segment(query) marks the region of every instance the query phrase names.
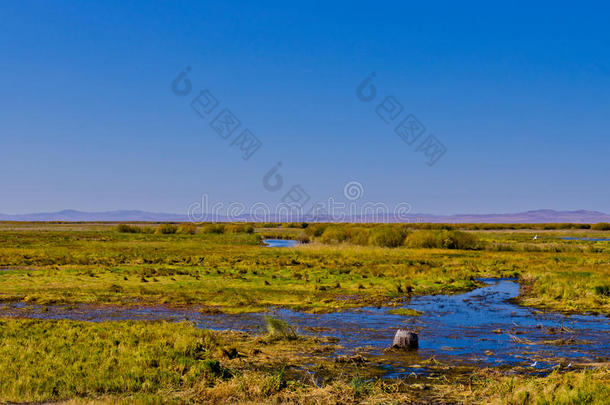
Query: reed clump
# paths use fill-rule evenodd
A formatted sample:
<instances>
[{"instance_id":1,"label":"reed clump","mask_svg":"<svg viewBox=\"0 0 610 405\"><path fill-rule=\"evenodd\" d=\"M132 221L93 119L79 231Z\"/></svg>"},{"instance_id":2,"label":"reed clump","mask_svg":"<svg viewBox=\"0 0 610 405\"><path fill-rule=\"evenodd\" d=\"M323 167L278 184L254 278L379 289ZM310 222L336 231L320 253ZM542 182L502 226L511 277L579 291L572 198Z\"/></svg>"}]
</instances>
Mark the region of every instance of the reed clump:
<instances>
[{"instance_id":1,"label":"reed clump","mask_svg":"<svg viewBox=\"0 0 610 405\"><path fill-rule=\"evenodd\" d=\"M277 339L282 339L293 340L297 338L297 334L295 328L287 322L283 320L269 316L265 316L264 319L266 329L270 337Z\"/></svg>"}]
</instances>

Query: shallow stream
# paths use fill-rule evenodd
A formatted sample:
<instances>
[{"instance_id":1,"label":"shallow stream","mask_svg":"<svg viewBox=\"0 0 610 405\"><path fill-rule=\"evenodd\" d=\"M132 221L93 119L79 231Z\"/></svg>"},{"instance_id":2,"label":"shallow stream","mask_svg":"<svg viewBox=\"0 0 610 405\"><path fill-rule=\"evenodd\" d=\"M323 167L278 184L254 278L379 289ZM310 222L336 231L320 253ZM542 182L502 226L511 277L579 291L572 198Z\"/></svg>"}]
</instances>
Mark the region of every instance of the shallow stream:
<instances>
[{"instance_id":1,"label":"shallow stream","mask_svg":"<svg viewBox=\"0 0 610 405\"><path fill-rule=\"evenodd\" d=\"M590 315L568 315L552 312L542 312L513 304L509 299L519 295L519 284L514 279L483 279L485 286L463 294L451 295L417 296L411 298L403 307L423 312L421 316L390 315L388 307L368 307L325 314L312 314L282 309L273 309L268 312L235 315L223 314L202 314L195 308L189 309L160 306L149 307L139 306L134 307L77 305L40 307L36 305L21 303L0 303L0 316L95 321L118 320L161 320L174 321L191 320L197 327L218 330L231 329L257 333L263 332L263 315L269 315L283 319L296 327L300 334L334 337L342 347L336 354L348 354L363 350L371 354L380 354L391 345L393 335L398 328L416 329L419 333L419 356L453 364L492 366L504 365L528 367L535 371L550 370L553 366L606 361L610 356L610 319L604 316ZM411 368L391 367L387 371L392 375L414 372Z\"/></svg>"}]
</instances>

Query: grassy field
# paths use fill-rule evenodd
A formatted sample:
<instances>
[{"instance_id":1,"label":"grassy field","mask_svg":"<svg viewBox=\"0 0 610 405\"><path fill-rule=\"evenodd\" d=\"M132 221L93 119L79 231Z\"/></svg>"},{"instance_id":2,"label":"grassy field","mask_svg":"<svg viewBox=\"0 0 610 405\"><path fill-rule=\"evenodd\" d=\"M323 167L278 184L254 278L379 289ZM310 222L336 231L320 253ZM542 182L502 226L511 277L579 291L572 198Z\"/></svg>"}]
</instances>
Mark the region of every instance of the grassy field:
<instances>
[{"instance_id":1,"label":"grassy field","mask_svg":"<svg viewBox=\"0 0 610 405\"><path fill-rule=\"evenodd\" d=\"M334 404L357 403L503 403L604 404L610 394L610 374L607 368L559 373L555 372L546 377L508 376L489 369L478 370L438 366L437 376L386 380L377 378L379 370L355 358L331 361L328 355L334 351L334 346L319 339L277 335L253 336L237 332L214 332L197 329L186 323L136 322L106 322L100 323L4 319L0 321L0 397L1 402L33 402L65 400L69 403L237 403L321 403Z\"/></svg>"},{"instance_id":2,"label":"grassy field","mask_svg":"<svg viewBox=\"0 0 610 405\"><path fill-rule=\"evenodd\" d=\"M532 241L531 233L521 231L503 232L471 232L482 247L476 250L365 246L345 242L326 244L316 240L293 249L270 249L261 245L261 236L278 230L266 230L262 232L221 234L211 233L181 234L119 233L114 225L67 225L5 224L0 227L0 268L5 268L0 278L0 300L33 302L43 305L58 303L137 304L204 305L213 311L234 312L256 311L269 306L280 306L309 311L330 311L348 307L382 303L410 294L450 293L474 288L478 277L520 277L525 288L520 299L523 304L568 311L592 311L610 315L610 242L561 241L560 236L600 236L608 233L596 231L547 231L538 241ZM303 230L293 229L287 234L298 235ZM334 300L338 295L352 299Z\"/></svg>"},{"instance_id":3,"label":"grassy field","mask_svg":"<svg viewBox=\"0 0 610 405\"><path fill-rule=\"evenodd\" d=\"M388 305L416 294L452 293L476 288L479 277L518 277L522 286L519 304L569 312L593 312L610 315L610 243L560 239L564 237L610 238L608 230L566 226L507 229L466 226L462 229L392 225L268 225L264 227L201 225L197 227L149 224L118 227L114 224L67 224L1 223L0 228L0 301L34 303L43 307L50 304L135 305L142 304L195 307L202 311L234 313L258 311L271 307L284 307L312 312L325 312L366 305ZM256 336L243 333L202 331L187 323L129 321L101 323L0 318L0 402L69 400L73 402L185 402L396 403L415 401L525 403L603 403L608 396L608 367L555 373L545 377L507 376L495 370L467 370L444 364L433 377L393 380L377 378L381 370L355 358L340 362L331 355L335 349L333 342L293 336L269 325L269 335ZM269 249L260 243L263 237L297 238L307 242L295 248Z\"/></svg>"}]
</instances>

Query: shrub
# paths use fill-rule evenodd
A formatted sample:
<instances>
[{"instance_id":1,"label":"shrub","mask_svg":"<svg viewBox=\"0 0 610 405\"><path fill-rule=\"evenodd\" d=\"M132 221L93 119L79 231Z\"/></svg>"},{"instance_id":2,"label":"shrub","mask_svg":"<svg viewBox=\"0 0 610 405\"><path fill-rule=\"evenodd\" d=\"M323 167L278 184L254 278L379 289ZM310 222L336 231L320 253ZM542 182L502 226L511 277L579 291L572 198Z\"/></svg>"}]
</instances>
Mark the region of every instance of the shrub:
<instances>
[{"instance_id":1,"label":"shrub","mask_svg":"<svg viewBox=\"0 0 610 405\"><path fill-rule=\"evenodd\" d=\"M320 242L328 244L334 244L343 242L347 240L347 233L342 227L336 226L328 226L324 231L320 237Z\"/></svg>"},{"instance_id":2,"label":"shrub","mask_svg":"<svg viewBox=\"0 0 610 405\"><path fill-rule=\"evenodd\" d=\"M224 231L225 233L236 234L242 233L246 233L250 234L254 232L254 227L250 224L230 224L225 226Z\"/></svg>"},{"instance_id":3,"label":"shrub","mask_svg":"<svg viewBox=\"0 0 610 405\"><path fill-rule=\"evenodd\" d=\"M196 233L197 229L196 225L192 223L183 223L178 226L177 233L180 234L188 234L192 235Z\"/></svg>"},{"instance_id":4,"label":"shrub","mask_svg":"<svg viewBox=\"0 0 610 405\"><path fill-rule=\"evenodd\" d=\"M405 228L400 228L387 226L376 229L374 229L370 235L369 242L371 245L383 247L397 247L402 245L405 239L407 232Z\"/></svg>"},{"instance_id":5,"label":"shrub","mask_svg":"<svg viewBox=\"0 0 610 405\"><path fill-rule=\"evenodd\" d=\"M595 230L600 230L605 231L610 230L610 223L597 223L591 225L590 229Z\"/></svg>"},{"instance_id":6,"label":"shrub","mask_svg":"<svg viewBox=\"0 0 610 405\"><path fill-rule=\"evenodd\" d=\"M316 223L314 224L310 224L306 229L305 227L305 232L308 236L313 237L320 237L328 226L327 224Z\"/></svg>"},{"instance_id":7,"label":"shrub","mask_svg":"<svg viewBox=\"0 0 610 405\"><path fill-rule=\"evenodd\" d=\"M309 223L303 222L292 222L290 223L283 223L282 222L281 227L286 228L299 228L303 229L307 228L308 224Z\"/></svg>"},{"instance_id":8,"label":"shrub","mask_svg":"<svg viewBox=\"0 0 610 405\"><path fill-rule=\"evenodd\" d=\"M416 231L406 237L404 244L409 247L416 248L431 248L454 249L475 250L481 247L478 238L474 235L466 232L442 230L441 231L433 230L427 231Z\"/></svg>"},{"instance_id":9,"label":"shrub","mask_svg":"<svg viewBox=\"0 0 610 405\"><path fill-rule=\"evenodd\" d=\"M175 234L177 231L178 227L174 225L170 224L161 224L156 228L154 233L155 235L166 234Z\"/></svg>"},{"instance_id":10,"label":"shrub","mask_svg":"<svg viewBox=\"0 0 610 405\"><path fill-rule=\"evenodd\" d=\"M358 227L356 228L351 228L347 230L347 236L350 243L358 245L362 245L364 246L369 244L369 241L371 232L369 229L362 227Z\"/></svg>"},{"instance_id":11,"label":"shrub","mask_svg":"<svg viewBox=\"0 0 610 405\"><path fill-rule=\"evenodd\" d=\"M306 244L310 242L310 238L307 235L301 234L295 238L299 243Z\"/></svg>"},{"instance_id":12,"label":"shrub","mask_svg":"<svg viewBox=\"0 0 610 405\"><path fill-rule=\"evenodd\" d=\"M479 249L480 245L479 241L477 237L471 233L456 231L450 231L445 233L449 235L443 241L444 244L443 247L449 249L455 249L472 250Z\"/></svg>"},{"instance_id":13,"label":"shrub","mask_svg":"<svg viewBox=\"0 0 610 405\"><path fill-rule=\"evenodd\" d=\"M118 232L123 233L142 233L143 231L141 227L125 224L119 224L116 228Z\"/></svg>"},{"instance_id":14,"label":"shrub","mask_svg":"<svg viewBox=\"0 0 610 405\"><path fill-rule=\"evenodd\" d=\"M440 248L440 242L438 236L439 232L422 230L420 231L416 231L407 236L404 242L405 245L412 248Z\"/></svg>"},{"instance_id":15,"label":"shrub","mask_svg":"<svg viewBox=\"0 0 610 405\"><path fill-rule=\"evenodd\" d=\"M207 224L202 227L202 232L206 234L221 234L225 232L225 225L223 224Z\"/></svg>"}]
</instances>

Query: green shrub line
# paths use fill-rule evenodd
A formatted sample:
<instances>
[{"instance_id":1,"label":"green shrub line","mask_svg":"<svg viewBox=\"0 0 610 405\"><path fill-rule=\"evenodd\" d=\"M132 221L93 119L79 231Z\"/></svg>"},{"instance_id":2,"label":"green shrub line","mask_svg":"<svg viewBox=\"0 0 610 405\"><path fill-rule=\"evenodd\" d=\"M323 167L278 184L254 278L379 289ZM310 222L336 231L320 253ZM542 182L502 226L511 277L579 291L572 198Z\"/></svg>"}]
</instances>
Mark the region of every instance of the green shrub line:
<instances>
[{"instance_id":1,"label":"green shrub line","mask_svg":"<svg viewBox=\"0 0 610 405\"><path fill-rule=\"evenodd\" d=\"M411 231L407 225L402 224L380 225L372 227L344 224L333 225L321 224L313 224L305 229L305 234L324 244L350 243L355 245L387 247L393 248L403 246L414 248L429 248L475 250L481 249L485 246L475 235L455 230L419 230Z\"/></svg>"}]
</instances>

